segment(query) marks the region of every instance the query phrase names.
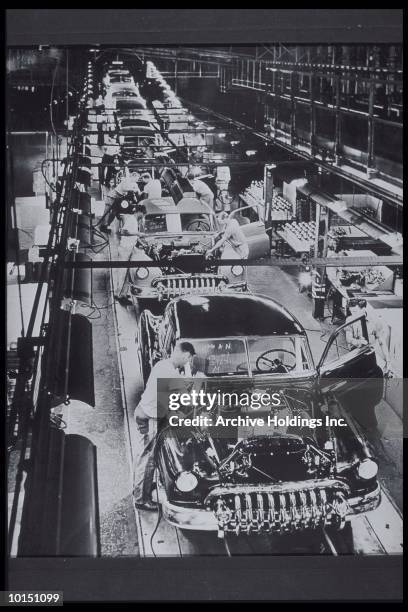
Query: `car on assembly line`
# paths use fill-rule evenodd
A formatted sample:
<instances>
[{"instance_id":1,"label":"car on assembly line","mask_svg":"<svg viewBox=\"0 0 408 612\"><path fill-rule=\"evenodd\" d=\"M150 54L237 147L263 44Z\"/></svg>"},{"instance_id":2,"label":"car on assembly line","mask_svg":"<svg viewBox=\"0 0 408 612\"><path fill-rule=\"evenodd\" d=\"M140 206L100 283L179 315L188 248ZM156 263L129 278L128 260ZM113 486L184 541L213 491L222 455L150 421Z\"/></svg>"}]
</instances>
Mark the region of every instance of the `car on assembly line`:
<instances>
[{"instance_id":1,"label":"car on assembly line","mask_svg":"<svg viewBox=\"0 0 408 612\"><path fill-rule=\"evenodd\" d=\"M131 137L145 136L154 135L156 132L148 118L147 119L145 115L141 115L128 118L119 119L119 127L120 135Z\"/></svg>"},{"instance_id":2,"label":"car on assembly line","mask_svg":"<svg viewBox=\"0 0 408 612\"><path fill-rule=\"evenodd\" d=\"M118 118L119 142L124 152L126 151L133 155L136 149L142 149L146 154L146 148L156 143L157 132L156 131L149 120L142 115L124 119ZM132 107L131 110L135 111L139 109L140 113L144 112L142 106ZM141 157L146 157L148 156L142 153ZM135 99L136 103L139 99ZM128 107L126 110L130 110Z\"/></svg>"},{"instance_id":3,"label":"car on assembly line","mask_svg":"<svg viewBox=\"0 0 408 612\"><path fill-rule=\"evenodd\" d=\"M128 269L128 278L130 282L130 290L139 306L157 300L161 302L186 293L215 292L227 289L246 290L246 269L237 260L237 265L216 266L213 262L214 258L207 258L206 253L214 244L220 233L220 226L216 215L210 207L196 198L194 192L184 192L176 205L171 197L142 201L146 210L131 256L132 261L153 261L159 263L158 267L137 267ZM256 223L245 226L251 230L250 257L257 257L269 243L264 226Z\"/></svg>"},{"instance_id":4,"label":"car on assembly line","mask_svg":"<svg viewBox=\"0 0 408 612\"><path fill-rule=\"evenodd\" d=\"M141 97L138 90L129 88L130 89L122 89L118 91L114 91L112 94L112 98L116 104L116 108L119 110L126 109L131 109L135 110L139 109L146 109L146 104L145 100Z\"/></svg>"},{"instance_id":5,"label":"car on assembly line","mask_svg":"<svg viewBox=\"0 0 408 612\"><path fill-rule=\"evenodd\" d=\"M133 77L129 77L130 80L123 81L122 77L119 81L110 82L106 87L106 93L104 101L106 107L115 108L119 111L128 110L146 109L146 103L140 94L137 84L134 82Z\"/></svg>"},{"instance_id":6,"label":"car on assembly line","mask_svg":"<svg viewBox=\"0 0 408 612\"><path fill-rule=\"evenodd\" d=\"M241 266L229 267L229 274L217 274L216 268L206 258L206 251L212 247L220 230L216 215L206 204L202 203L191 194L185 194L176 206L171 197L141 201L146 209L131 256L131 260L141 262L157 262L159 267L145 267L129 268L128 273L131 292L139 305L152 305L156 301L162 302L187 292L208 291L217 291L229 283L244 283L244 271Z\"/></svg>"},{"instance_id":7,"label":"car on assembly line","mask_svg":"<svg viewBox=\"0 0 408 612\"><path fill-rule=\"evenodd\" d=\"M215 392L279 395L278 407L268 401L256 410L234 399L228 403L216 402L211 408L191 405L171 413L169 409L157 436L156 461L158 472L158 497L166 520L182 529L215 532L284 534L327 528L338 530L343 529L351 515L366 512L377 507L381 496L377 475L378 465L364 436L362 412L372 410L382 397L383 379L373 348L369 343L364 315L336 329L329 339L319 362L315 366L305 329L288 310L270 298L244 293L222 293L215 295L185 295L170 301L160 317L144 310L138 322L137 343L143 378L146 383L154 363L170 356L177 342L184 341L191 343L196 351L191 367L197 375L194 379L206 393ZM349 349L345 336L348 325L359 326L367 342L363 347ZM244 419L253 416L273 423L259 428ZM185 425L171 427L170 414L180 419L191 418ZM220 416L227 421L227 427L216 426ZM201 420L204 414L210 417L210 421Z\"/></svg>"}]
</instances>

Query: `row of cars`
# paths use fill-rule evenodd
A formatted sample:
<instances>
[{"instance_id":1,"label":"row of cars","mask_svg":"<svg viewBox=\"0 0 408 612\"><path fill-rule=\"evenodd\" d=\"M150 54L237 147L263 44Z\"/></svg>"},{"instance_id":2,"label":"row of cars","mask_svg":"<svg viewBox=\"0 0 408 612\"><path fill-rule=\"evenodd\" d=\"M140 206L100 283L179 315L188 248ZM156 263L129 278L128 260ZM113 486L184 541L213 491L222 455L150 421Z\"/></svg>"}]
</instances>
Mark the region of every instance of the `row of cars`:
<instances>
[{"instance_id":1,"label":"row of cars","mask_svg":"<svg viewBox=\"0 0 408 612\"><path fill-rule=\"evenodd\" d=\"M145 211L131 256L135 266L127 271L132 294L139 311L137 343L143 380L145 384L155 363L170 356L177 343L184 341L194 346L193 371L200 373L199 384L206 391L279 393L282 401L277 414L287 425L260 429L231 425L226 433L214 424L218 416L246 416L249 410L238 404L214 405L209 413L213 419L193 419L203 414L203 407L179 408L179 417L189 416L191 425L174 428L165 423L158 435L156 458L159 477L158 487L164 518L181 529L253 534L257 533L284 534L328 527L342 529L350 515L374 509L380 503L380 490L377 476L378 466L365 439L360 420L345 407L350 397L358 408L362 398L368 411L382 395L382 373L376 362L375 351L369 343L364 316L336 329L328 340L320 362L314 364L306 330L285 307L271 299L248 290L245 262L221 266L206 256L220 233L217 217L211 209L196 198L193 190L180 180L181 198L168 197L144 201ZM262 257L268 252L269 241L261 221L241 225L250 245L250 258ZM364 346L349 348L345 339L347 325L353 325L368 340ZM267 418L274 411L269 404L256 413ZM321 421L321 426L313 428L306 425L313 420ZM243 211L233 211L232 215L241 216Z\"/></svg>"},{"instance_id":2,"label":"row of cars","mask_svg":"<svg viewBox=\"0 0 408 612\"><path fill-rule=\"evenodd\" d=\"M118 133L118 140L123 154L129 157L140 157L144 155L144 150L148 144L154 144L156 140L156 132L152 124L152 113L147 108L146 100L140 94L139 86L126 68L121 64L109 68L103 80L105 90L104 103L105 109L113 113L116 121L116 126Z\"/></svg>"}]
</instances>

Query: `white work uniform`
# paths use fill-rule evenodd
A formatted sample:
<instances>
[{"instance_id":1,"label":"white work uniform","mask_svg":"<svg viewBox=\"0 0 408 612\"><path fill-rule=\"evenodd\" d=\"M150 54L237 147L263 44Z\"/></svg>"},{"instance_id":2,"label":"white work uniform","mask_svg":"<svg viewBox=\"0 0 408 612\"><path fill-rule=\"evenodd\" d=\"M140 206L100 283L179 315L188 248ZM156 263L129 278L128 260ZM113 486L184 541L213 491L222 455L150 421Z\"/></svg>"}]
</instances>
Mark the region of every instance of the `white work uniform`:
<instances>
[{"instance_id":1,"label":"white work uniform","mask_svg":"<svg viewBox=\"0 0 408 612\"><path fill-rule=\"evenodd\" d=\"M140 193L138 184L136 179L132 177L125 177L114 189L118 197L126 195L129 191L131 191L137 194Z\"/></svg>"},{"instance_id":2,"label":"white work uniform","mask_svg":"<svg viewBox=\"0 0 408 612\"><path fill-rule=\"evenodd\" d=\"M165 416L166 407L159 406L157 394L157 380L163 378L181 378L181 374L174 366L170 359L165 359L155 364L152 369L144 391L134 413L136 424L136 431L134 437L135 446L134 471L134 498L136 503L144 503L150 500L151 496L155 467L154 459L158 419Z\"/></svg>"},{"instance_id":3,"label":"white work uniform","mask_svg":"<svg viewBox=\"0 0 408 612\"><path fill-rule=\"evenodd\" d=\"M157 199L161 198L162 194L162 190L161 183L159 179L151 179L145 186L143 190L143 192L147 195L147 199Z\"/></svg>"},{"instance_id":4,"label":"white work uniform","mask_svg":"<svg viewBox=\"0 0 408 612\"><path fill-rule=\"evenodd\" d=\"M142 418L157 419L166 415L158 414L159 409L157 405L157 380L161 379L182 377L180 373L174 366L170 359L165 359L158 362L153 366L144 391L141 397L138 405L135 410L135 417Z\"/></svg>"},{"instance_id":5,"label":"white work uniform","mask_svg":"<svg viewBox=\"0 0 408 612\"><path fill-rule=\"evenodd\" d=\"M236 258L236 257L244 259L248 258L249 253L249 249L246 237L241 228L237 220L232 217L228 222L226 228L223 235L227 238L227 242L232 248L231 258ZM223 257L227 258L226 253L227 247L223 253Z\"/></svg>"},{"instance_id":6,"label":"white work uniform","mask_svg":"<svg viewBox=\"0 0 408 612\"><path fill-rule=\"evenodd\" d=\"M193 187L200 200L205 203L211 208L213 208L214 199L214 195L212 191L206 183L199 179L193 179L192 182Z\"/></svg>"}]
</instances>

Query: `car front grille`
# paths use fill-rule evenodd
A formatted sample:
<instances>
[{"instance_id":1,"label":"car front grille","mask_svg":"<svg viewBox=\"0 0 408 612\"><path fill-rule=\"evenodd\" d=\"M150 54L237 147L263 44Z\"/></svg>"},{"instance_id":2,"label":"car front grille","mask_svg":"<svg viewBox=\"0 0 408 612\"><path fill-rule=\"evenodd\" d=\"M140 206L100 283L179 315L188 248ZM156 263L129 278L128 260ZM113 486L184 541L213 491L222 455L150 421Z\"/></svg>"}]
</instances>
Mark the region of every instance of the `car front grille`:
<instances>
[{"instance_id":1,"label":"car front grille","mask_svg":"<svg viewBox=\"0 0 408 612\"><path fill-rule=\"evenodd\" d=\"M215 293L219 291L227 285L227 280L223 275L205 274L198 275L178 275L164 276L153 280L152 285L158 292L162 299L167 299L186 294L192 294Z\"/></svg>"},{"instance_id":2,"label":"car front grille","mask_svg":"<svg viewBox=\"0 0 408 612\"><path fill-rule=\"evenodd\" d=\"M256 486L250 485L222 487L214 489L207 497L205 506L213 511L217 520L219 532L249 533L271 533L280 534L291 533L328 526L340 529L344 526L346 515L350 512L346 501L347 489L344 484L337 481L312 481L299 483L287 483L274 486Z\"/></svg>"}]
</instances>

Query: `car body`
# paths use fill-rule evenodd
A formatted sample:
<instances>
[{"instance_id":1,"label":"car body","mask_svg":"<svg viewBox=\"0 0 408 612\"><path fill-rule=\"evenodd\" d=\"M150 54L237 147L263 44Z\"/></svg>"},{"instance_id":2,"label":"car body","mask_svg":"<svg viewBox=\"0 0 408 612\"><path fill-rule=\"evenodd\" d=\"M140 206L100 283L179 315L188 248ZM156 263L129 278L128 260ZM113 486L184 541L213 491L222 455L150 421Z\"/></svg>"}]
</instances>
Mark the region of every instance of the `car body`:
<instances>
[{"instance_id":1,"label":"car body","mask_svg":"<svg viewBox=\"0 0 408 612\"><path fill-rule=\"evenodd\" d=\"M127 113L125 118L118 118L119 142L123 148L123 150L139 157L146 157L146 147L156 144L157 133L152 125L144 106L140 105L131 109L135 114L130 117ZM140 98L135 98L134 101L137 102Z\"/></svg>"},{"instance_id":2,"label":"car body","mask_svg":"<svg viewBox=\"0 0 408 612\"><path fill-rule=\"evenodd\" d=\"M148 136L153 135L156 133L153 127L148 119L141 117L136 117L131 119L127 119L120 122L120 134L126 137L131 137Z\"/></svg>"},{"instance_id":3,"label":"car body","mask_svg":"<svg viewBox=\"0 0 408 612\"><path fill-rule=\"evenodd\" d=\"M156 261L164 264L156 268L129 268L129 276L131 291L140 305L143 300L158 299L162 301L191 292L218 292L227 288L242 291L247 291L247 270L240 260L236 265L216 266L206 257L206 253L215 243L222 233L216 214L210 207L196 198L194 192L182 191L189 188L181 180L172 182L180 187L177 192L173 189L173 198L180 198L176 207L171 197L143 202L146 207L145 226L135 243L131 257L132 261ZM264 223L257 218L253 221L243 225L242 229L247 238L249 249L249 260L266 255L269 250L269 239L266 233ZM215 252L222 260L238 259L237 255L229 245L220 253ZM244 207L231 212L232 217L249 207Z\"/></svg>"},{"instance_id":4,"label":"car body","mask_svg":"<svg viewBox=\"0 0 408 612\"><path fill-rule=\"evenodd\" d=\"M127 113L120 113L118 119L120 127L120 131L123 133L127 133L131 134L133 131L137 132L140 126L144 127L149 123L150 127L154 120L154 118L149 110L145 109L133 109Z\"/></svg>"},{"instance_id":5,"label":"car body","mask_svg":"<svg viewBox=\"0 0 408 612\"><path fill-rule=\"evenodd\" d=\"M334 359L330 355L349 324L364 326L365 317L359 317L337 329L329 340L320 362L315 367L305 330L290 312L275 301L260 295L224 293L217 295L188 295L171 300L160 317L145 310L138 321L138 347L143 377L145 382L155 361L169 357L177 341L189 341L195 348L194 367L200 374L198 381L206 390L278 392L282 403L275 414L295 421L257 433L253 427L231 425L226 434L210 424L190 424L180 427L163 426L158 436L156 453L159 478L159 495L164 517L180 529L219 532L284 534L326 527L342 529L350 515L373 510L380 503L380 489L377 477L378 466L362 433L362 427L348 403L351 398L362 397L373 405L382 398L382 372L377 365L374 350L368 343ZM216 403L209 415L248 415L248 409L235 405L226 407ZM306 426L302 419L321 418L323 425L314 429ZM348 427L327 425L325 417L344 419ZM369 382L357 396L362 377ZM190 415L199 416L203 409L198 407ZM271 405L263 409L263 415L271 414ZM343 384L341 394L334 391Z\"/></svg>"},{"instance_id":6,"label":"car body","mask_svg":"<svg viewBox=\"0 0 408 612\"><path fill-rule=\"evenodd\" d=\"M139 90L132 77L129 77L130 80L123 81L111 82L107 88L107 94L111 96L118 93L123 92L133 92L139 95Z\"/></svg>"},{"instance_id":7,"label":"car body","mask_svg":"<svg viewBox=\"0 0 408 612\"><path fill-rule=\"evenodd\" d=\"M156 261L160 267L149 267L129 268L129 278L132 293L139 304L145 300L158 300L162 302L184 293L204 291L208 292L219 291L229 285L241 290L246 289L246 272L242 266L223 266L217 269L206 257L206 253L213 245L220 231L216 215L206 204L185 193L176 206L171 197L142 201L146 208L143 226L137 238L131 256L132 261L147 262Z\"/></svg>"},{"instance_id":8,"label":"car body","mask_svg":"<svg viewBox=\"0 0 408 612\"><path fill-rule=\"evenodd\" d=\"M137 89L129 87L129 88L120 89L120 90L112 92L112 97L117 98L124 97L122 98L133 97L139 97L140 95Z\"/></svg>"},{"instance_id":9,"label":"car body","mask_svg":"<svg viewBox=\"0 0 408 612\"><path fill-rule=\"evenodd\" d=\"M116 109L121 112L125 112L137 110L146 109L146 104L143 98L139 96L133 97L126 96L123 96L115 98L116 105Z\"/></svg>"},{"instance_id":10,"label":"car body","mask_svg":"<svg viewBox=\"0 0 408 612\"><path fill-rule=\"evenodd\" d=\"M124 90L118 91L112 93L112 98L116 104L116 108L119 110L126 110L130 109L134 110L141 109L146 109L146 103L137 90L128 89Z\"/></svg>"},{"instance_id":11,"label":"car body","mask_svg":"<svg viewBox=\"0 0 408 612\"><path fill-rule=\"evenodd\" d=\"M117 77L118 80L111 81L106 85L105 106L109 108L115 108L120 111L125 110L131 110L146 109L146 103L140 94L138 86L134 82L133 77Z\"/></svg>"}]
</instances>

